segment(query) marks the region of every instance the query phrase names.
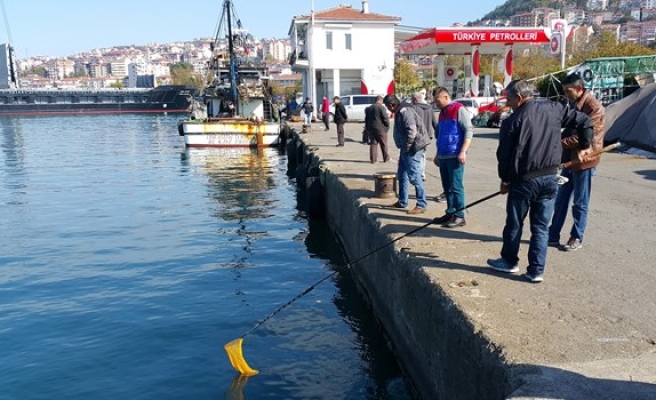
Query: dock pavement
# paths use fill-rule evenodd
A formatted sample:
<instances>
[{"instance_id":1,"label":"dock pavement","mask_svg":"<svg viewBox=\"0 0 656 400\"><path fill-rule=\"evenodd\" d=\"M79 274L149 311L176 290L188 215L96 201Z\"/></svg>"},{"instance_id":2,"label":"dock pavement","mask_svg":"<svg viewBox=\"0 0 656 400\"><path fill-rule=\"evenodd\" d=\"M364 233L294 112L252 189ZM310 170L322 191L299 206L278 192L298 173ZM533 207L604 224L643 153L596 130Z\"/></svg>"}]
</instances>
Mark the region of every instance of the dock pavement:
<instances>
[{"instance_id":1,"label":"dock pavement","mask_svg":"<svg viewBox=\"0 0 656 400\"><path fill-rule=\"evenodd\" d=\"M433 225L405 238L395 251L403 251L421 266L422 272L464 317L468 326L493 349L510 373L504 396L509 399L656 399L656 160L622 153L604 154L594 177L588 223L582 249L568 252L549 247L544 283L534 284L524 280L529 233L526 220L520 256L520 274L497 273L487 266L486 259L499 257L505 216L505 196L497 196L468 210L465 228L448 229ZM379 208L396 200L375 197L373 173L396 172L396 163L369 163L368 146L360 144L363 123L346 123L346 146L338 148L335 124L326 132L322 123L314 123L312 131L298 136L312 154L356 198L355 203L366 209L379 230L393 238L445 214L445 205L432 200L441 190L438 168L431 162L435 152L434 142L427 150L426 186L430 204L424 215L408 215L405 210ZM498 129L476 128L468 156L465 173L466 204L499 190L495 153L498 137ZM416 381L427 378L406 365L411 363L406 357L402 362L417 386L421 397L427 397L431 386ZM571 213L561 233L561 241L567 240L571 226ZM390 155L398 161L398 151L389 132ZM457 388L437 388L437 394L458 393ZM354 260L362 255L351 247L348 256ZM410 208L414 207L414 188L410 186ZM297 132L301 133L301 124L290 124Z\"/></svg>"}]
</instances>

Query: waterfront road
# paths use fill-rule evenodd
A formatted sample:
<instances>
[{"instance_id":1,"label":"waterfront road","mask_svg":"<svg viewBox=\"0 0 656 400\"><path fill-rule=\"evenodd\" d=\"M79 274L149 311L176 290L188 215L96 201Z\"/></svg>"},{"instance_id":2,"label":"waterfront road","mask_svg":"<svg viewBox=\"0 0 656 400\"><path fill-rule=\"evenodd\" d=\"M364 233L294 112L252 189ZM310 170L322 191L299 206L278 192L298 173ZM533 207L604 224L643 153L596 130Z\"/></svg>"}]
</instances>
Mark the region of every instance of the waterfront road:
<instances>
[{"instance_id":1,"label":"waterfront road","mask_svg":"<svg viewBox=\"0 0 656 400\"><path fill-rule=\"evenodd\" d=\"M431 226L404 240L403 245L407 252L420 259L433 282L445 292L470 320L472 325L497 347L502 349L507 364L542 366L540 373L526 376L522 384L509 398L622 399L644 399L656 397L656 160L619 153L605 154L594 178L588 225L583 248L567 253L550 247L544 283L530 284L520 275L525 271L529 232L525 226L520 259L520 274L507 275L495 272L486 265L486 259L499 257L505 214L505 196L498 196L469 209L466 227L454 230ZM356 196L360 203L375 206L392 204L395 200L375 198L373 173L396 172L396 162L370 164L367 146L360 143L362 123L346 123L346 145L338 148L334 123L327 132L320 123L315 123L312 132L300 135L305 143ZM467 204L499 190L495 154L499 130L477 128L467 160L465 183ZM392 225L400 234L444 214L445 204L429 200L428 213L411 217L402 210L376 208L376 215L383 225ZM433 143L427 151L426 178L427 192L430 198L441 192L438 168L431 162L436 149ZM569 215L561 236L565 241L568 237L571 221ZM398 152L389 133L392 158L398 160ZM414 207L412 186L410 206ZM291 124L300 133L300 124Z\"/></svg>"}]
</instances>

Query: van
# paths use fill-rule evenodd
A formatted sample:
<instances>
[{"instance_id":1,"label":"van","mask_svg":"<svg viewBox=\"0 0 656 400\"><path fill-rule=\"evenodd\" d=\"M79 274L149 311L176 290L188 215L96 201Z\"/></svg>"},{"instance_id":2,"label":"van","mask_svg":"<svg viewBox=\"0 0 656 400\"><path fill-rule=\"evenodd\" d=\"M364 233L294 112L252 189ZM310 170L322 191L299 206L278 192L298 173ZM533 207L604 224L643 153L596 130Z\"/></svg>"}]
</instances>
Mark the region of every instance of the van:
<instances>
[{"instance_id":1,"label":"van","mask_svg":"<svg viewBox=\"0 0 656 400\"><path fill-rule=\"evenodd\" d=\"M340 96L340 101L344 106L348 117L348 121L364 121L365 117L365 109L371 105L374 104L378 95L367 95L362 94L358 95L348 95ZM334 102L330 106L330 113L334 116ZM390 114L388 110L388 115Z\"/></svg>"}]
</instances>

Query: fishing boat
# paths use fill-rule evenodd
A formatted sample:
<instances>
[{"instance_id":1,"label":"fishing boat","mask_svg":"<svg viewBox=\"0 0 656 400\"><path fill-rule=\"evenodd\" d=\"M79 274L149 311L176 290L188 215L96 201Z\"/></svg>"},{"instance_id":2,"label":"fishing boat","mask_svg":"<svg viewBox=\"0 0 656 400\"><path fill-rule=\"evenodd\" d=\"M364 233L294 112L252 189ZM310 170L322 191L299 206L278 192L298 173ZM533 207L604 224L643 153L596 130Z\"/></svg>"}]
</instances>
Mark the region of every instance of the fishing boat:
<instances>
[{"instance_id":1,"label":"fishing boat","mask_svg":"<svg viewBox=\"0 0 656 400\"><path fill-rule=\"evenodd\" d=\"M20 87L16 74L15 61L13 53L13 47L9 44L0 44L0 116L28 115L77 114L137 113L188 113L194 97L199 92L195 86L175 85L165 85L152 88L117 88L95 89L73 88L69 89L53 88L40 89Z\"/></svg>"},{"instance_id":2,"label":"fishing boat","mask_svg":"<svg viewBox=\"0 0 656 400\"><path fill-rule=\"evenodd\" d=\"M279 145L281 128L277 114L274 110L271 93L270 80L265 73L264 67L248 61L247 36L235 11L231 0L224 0L222 15L212 47L212 58L209 63L209 82L203 89L199 101L194 104L187 118L178 122L178 132L184 139L185 147L260 147ZM219 48L220 39L227 38L227 47Z\"/></svg>"}]
</instances>

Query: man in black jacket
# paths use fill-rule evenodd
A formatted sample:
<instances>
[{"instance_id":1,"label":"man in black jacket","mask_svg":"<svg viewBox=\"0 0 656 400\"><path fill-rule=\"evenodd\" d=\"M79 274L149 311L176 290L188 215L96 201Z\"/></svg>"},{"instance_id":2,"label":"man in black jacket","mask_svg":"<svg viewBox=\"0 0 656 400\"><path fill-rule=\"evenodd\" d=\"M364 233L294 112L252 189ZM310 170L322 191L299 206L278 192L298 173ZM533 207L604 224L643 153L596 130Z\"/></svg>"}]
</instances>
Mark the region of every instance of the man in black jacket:
<instances>
[{"instance_id":1,"label":"man in black jacket","mask_svg":"<svg viewBox=\"0 0 656 400\"><path fill-rule=\"evenodd\" d=\"M338 139L337 147L344 146L345 141L344 134L344 125L348 118L344 105L341 102L339 96L335 96L333 100L335 105L334 117L334 123L336 124Z\"/></svg>"},{"instance_id":2,"label":"man in black jacket","mask_svg":"<svg viewBox=\"0 0 656 400\"><path fill-rule=\"evenodd\" d=\"M533 90L527 82L522 80L511 81L506 90L507 101L514 113L502 122L498 148L496 153L498 162L498 174L501 180L500 192L508 195L506 207L506 221L503 233L503 246L501 252L501 258L488 260L488 264L494 269L501 272L514 273L520 271L517 264L523 224L526 217L530 212L530 227L531 235L528 253L529 263L525 277L533 283L542 282L546 259L548 239L548 229L558 188L558 171L562 153L561 140L561 128L569 128L577 131L581 151L575 156L579 159L583 159L589 154L593 132L591 120L587 115L556 102L534 99L532 94Z\"/></svg>"},{"instance_id":3,"label":"man in black jacket","mask_svg":"<svg viewBox=\"0 0 656 400\"><path fill-rule=\"evenodd\" d=\"M376 147L380 146L384 162L388 162L390 158L387 145L387 137L390 124L386 108L383 104L383 96L377 96L375 103L365 109L365 129L369 137L369 145L370 163L377 163L378 148Z\"/></svg>"}]
</instances>

